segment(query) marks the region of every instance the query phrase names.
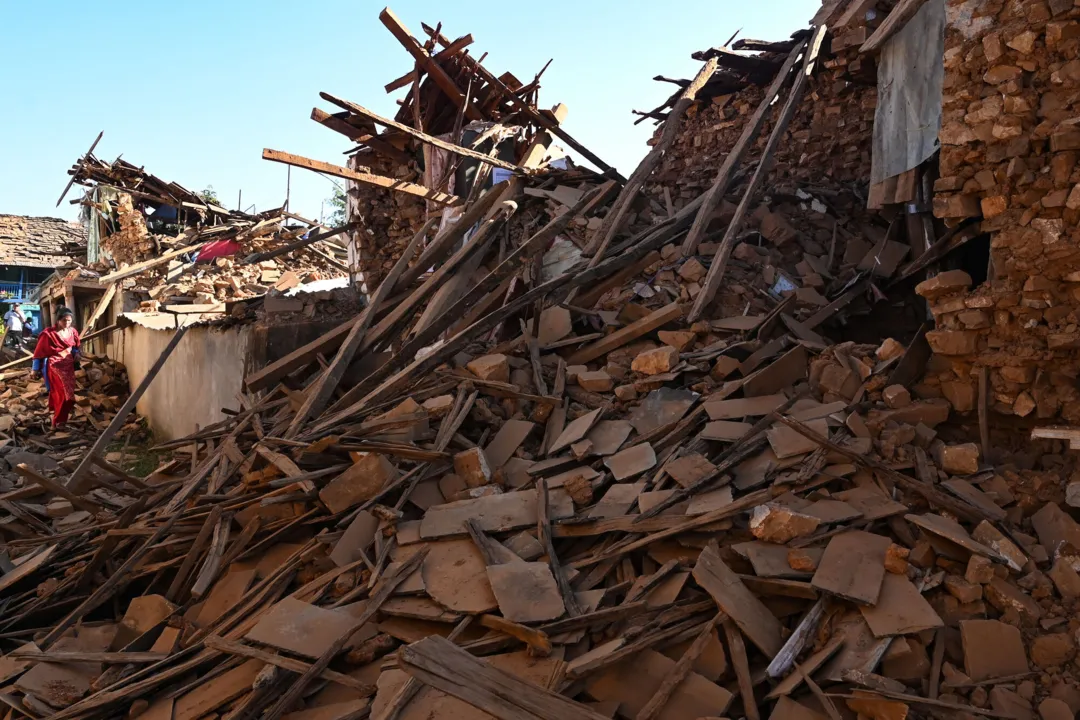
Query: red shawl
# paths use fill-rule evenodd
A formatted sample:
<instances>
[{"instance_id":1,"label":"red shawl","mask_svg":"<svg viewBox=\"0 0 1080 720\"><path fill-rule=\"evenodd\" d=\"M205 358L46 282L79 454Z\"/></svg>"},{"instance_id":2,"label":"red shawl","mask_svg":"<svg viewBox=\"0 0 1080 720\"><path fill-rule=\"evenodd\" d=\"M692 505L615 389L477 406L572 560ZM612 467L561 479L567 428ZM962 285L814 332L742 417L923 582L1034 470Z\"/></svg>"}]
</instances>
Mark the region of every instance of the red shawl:
<instances>
[{"instance_id":1,"label":"red shawl","mask_svg":"<svg viewBox=\"0 0 1080 720\"><path fill-rule=\"evenodd\" d=\"M72 333L69 340L64 340L56 329L52 327L48 327L41 332L33 355L34 359L54 359L62 352L70 348L80 346L81 340L77 330L72 328Z\"/></svg>"}]
</instances>

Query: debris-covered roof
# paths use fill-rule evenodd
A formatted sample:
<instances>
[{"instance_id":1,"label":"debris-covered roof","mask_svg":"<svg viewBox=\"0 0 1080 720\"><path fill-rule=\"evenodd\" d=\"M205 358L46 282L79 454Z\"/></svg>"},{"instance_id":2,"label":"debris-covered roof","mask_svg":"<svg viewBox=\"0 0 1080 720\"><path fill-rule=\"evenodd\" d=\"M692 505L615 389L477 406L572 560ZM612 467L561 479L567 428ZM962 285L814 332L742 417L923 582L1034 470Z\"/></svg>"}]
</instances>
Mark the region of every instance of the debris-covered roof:
<instances>
[{"instance_id":1,"label":"debris-covered roof","mask_svg":"<svg viewBox=\"0 0 1080 720\"><path fill-rule=\"evenodd\" d=\"M0 265L46 268L58 267L72 262L72 249L86 244L86 231L80 224L49 217L36 217L0 214Z\"/></svg>"}]
</instances>

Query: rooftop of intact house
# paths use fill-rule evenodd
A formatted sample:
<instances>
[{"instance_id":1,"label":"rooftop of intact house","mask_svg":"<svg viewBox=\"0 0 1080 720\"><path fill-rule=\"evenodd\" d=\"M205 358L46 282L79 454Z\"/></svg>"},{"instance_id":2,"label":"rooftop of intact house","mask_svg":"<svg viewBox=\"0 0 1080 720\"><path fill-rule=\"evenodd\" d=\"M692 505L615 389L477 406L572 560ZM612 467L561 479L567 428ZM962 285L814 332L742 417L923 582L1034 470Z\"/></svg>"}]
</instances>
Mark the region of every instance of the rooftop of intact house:
<instances>
[{"instance_id":1,"label":"rooftop of intact house","mask_svg":"<svg viewBox=\"0 0 1080 720\"><path fill-rule=\"evenodd\" d=\"M48 268L60 266L70 262L73 246L86 245L86 231L81 225L58 218L0 214L0 265Z\"/></svg>"}]
</instances>

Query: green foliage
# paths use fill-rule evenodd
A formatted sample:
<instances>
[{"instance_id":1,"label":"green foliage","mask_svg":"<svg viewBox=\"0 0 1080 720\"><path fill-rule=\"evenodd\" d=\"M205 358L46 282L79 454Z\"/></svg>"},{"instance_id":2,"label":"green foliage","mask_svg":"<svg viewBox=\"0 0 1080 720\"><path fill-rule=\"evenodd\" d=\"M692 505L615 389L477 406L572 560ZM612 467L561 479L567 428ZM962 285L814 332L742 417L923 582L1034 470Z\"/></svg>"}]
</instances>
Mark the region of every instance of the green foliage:
<instances>
[{"instance_id":1,"label":"green foliage","mask_svg":"<svg viewBox=\"0 0 1080 720\"><path fill-rule=\"evenodd\" d=\"M220 207L224 207L212 185L208 185L205 189L197 193L198 195L204 202L216 205Z\"/></svg>"},{"instance_id":2,"label":"green foliage","mask_svg":"<svg viewBox=\"0 0 1080 720\"><path fill-rule=\"evenodd\" d=\"M326 217L326 224L331 227L336 227L345 224L346 220L346 196L344 190L336 186L333 195L326 200L331 210L330 214Z\"/></svg>"}]
</instances>

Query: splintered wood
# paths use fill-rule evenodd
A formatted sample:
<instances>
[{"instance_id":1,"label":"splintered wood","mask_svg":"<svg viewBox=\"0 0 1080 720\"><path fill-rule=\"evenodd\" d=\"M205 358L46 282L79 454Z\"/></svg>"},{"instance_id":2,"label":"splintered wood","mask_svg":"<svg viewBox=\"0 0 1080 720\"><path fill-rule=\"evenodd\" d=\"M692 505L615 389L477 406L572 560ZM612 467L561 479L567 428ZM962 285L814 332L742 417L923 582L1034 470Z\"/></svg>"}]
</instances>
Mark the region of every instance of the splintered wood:
<instances>
[{"instance_id":1,"label":"splintered wood","mask_svg":"<svg viewBox=\"0 0 1080 720\"><path fill-rule=\"evenodd\" d=\"M96 384L75 415L97 440L29 434L26 422L45 413L38 382L24 369L5 374L1 398L0 697L8 718L447 720L458 718L624 720L981 717L1055 718L1077 710L1075 604L1080 598L1080 488L1064 489L1076 428L1037 429L1038 446L1011 455L987 408L1016 402L1024 376L985 382L978 414L973 383L927 383L926 308L901 281L931 270L930 309L982 327L1009 313L1068 324L1050 287L1031 281L1008 302L966 305L947 294L960 280L935 266L948 254L925 213L930 197L893 183L888 214L866 208L876 76L871 51L885 54L921 5L828 0L811 27L777 43L743 39L693 54L704 64L666 103L641 117L661 123L653 149L628 181L567 132L567 106L540 107L540 79L488 71L471 35L445 35L441 23L415 34L388 8L378 15L407 61L386 91L404 90L393 118L327 92L311 118L356 144L342 165L266 149L264 158L345 178L348 222L338 228L366 298L250 371L225 420L154 448L167 456L153 472L136 474L113 451L120 371L95 359L83 370ZM90 153L72 170L77 182L124 189L122 230L109 241L127 262L106 279L156 282L153 297L180 295L180 255L215 238L258 243L259 282L210 288L199 301L259 295L251 312L297 311L299 275L270 263L331 236L283 228L284 210L253 217L228 211L125 163L104 164ZM987 137L1021 129L997 122L990 106L1030 110L1021 76L1041 66L1038 39L1008 33L964 51L969 60L1019 47L1027 59L1005 68L995 97L958 88ZM1075 208L1044 193L1050 175L1072 184L1073 145L1040 163L955 178L963 187L1015 183L1073 225ZM157 248L130 199L167 200L191 216L191 231ZM1072 3L1045 2L1026 9L1047 39L1076 51ZM1048 392L1074 376L1050 373L1029 380ZM1053 74L1068 86L1080 75L1066 63ZM559 141L598 170L576 166Z\"/></svg>"}]
</instances>

